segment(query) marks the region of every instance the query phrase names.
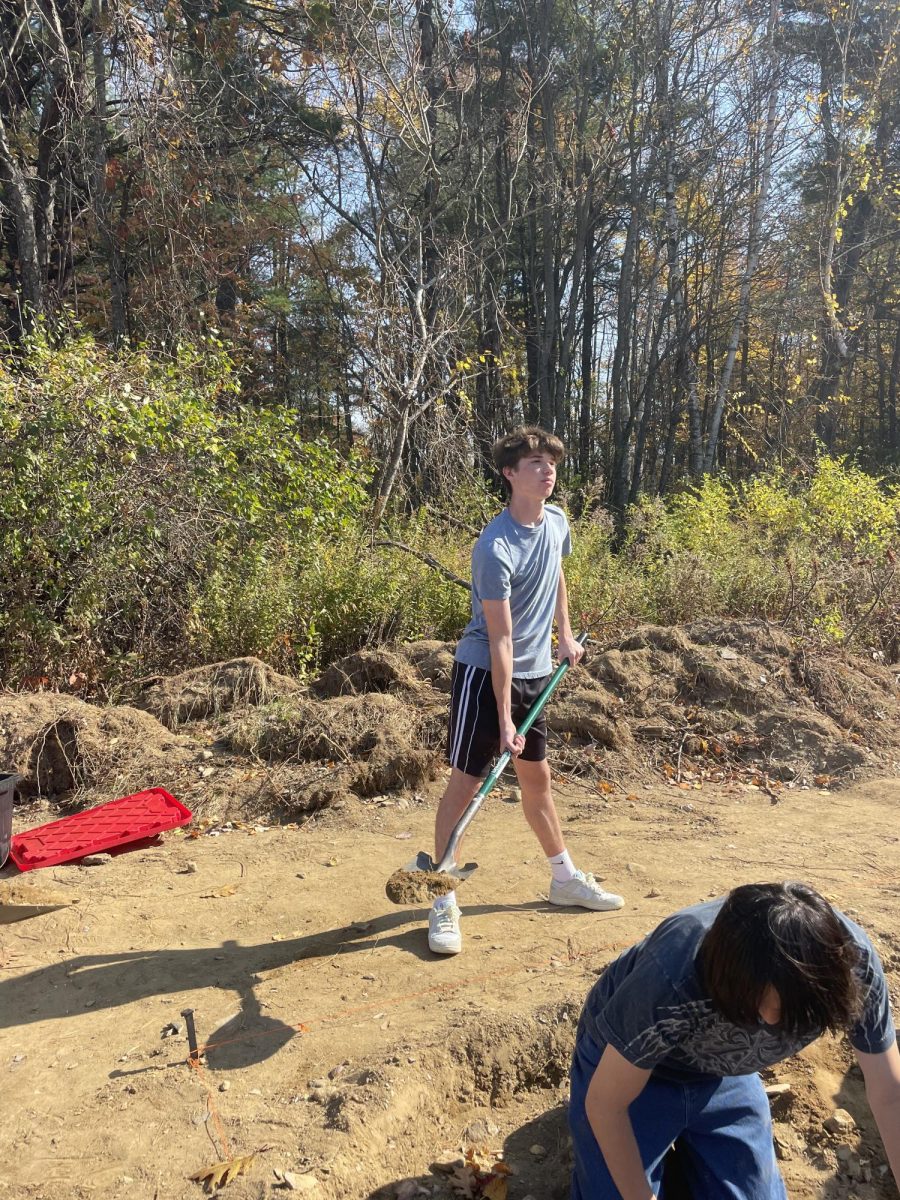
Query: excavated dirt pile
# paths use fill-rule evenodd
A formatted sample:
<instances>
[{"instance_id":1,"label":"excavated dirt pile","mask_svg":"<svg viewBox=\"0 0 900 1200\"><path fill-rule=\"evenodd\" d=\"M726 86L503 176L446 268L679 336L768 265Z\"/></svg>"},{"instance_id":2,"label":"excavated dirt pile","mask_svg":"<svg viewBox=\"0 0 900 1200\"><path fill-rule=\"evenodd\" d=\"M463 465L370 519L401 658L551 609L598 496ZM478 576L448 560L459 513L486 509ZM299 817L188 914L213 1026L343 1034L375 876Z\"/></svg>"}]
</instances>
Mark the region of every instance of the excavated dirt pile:
<instances>
[{"instance_id":1,"label":"excavated dirt pile","mask_svg":"<svg viewBox=\"0 0 900 1200\"><path fill-rule=\"evenodd\" d=\"M171 730L185 723L219 715L238 707L267 703L278 697L292 695L301 690L301 685L291 678L277 673L259 659L246 657L200 667L169 677L159 677L147 681L134 701L135 707L148 711Z\"/></svg>"},{"instance_id":2,"label":"excavated dirt pile","mask_svg":"<svg viewBox=\"0 0 900 1200\"><path fill-rule=\"evenodd\" d=\"M782 630L753 621L708 621L677 627L642 626L624 640L594 649L584 665L569 671L547 712L558 764L562 769L593 770L625 778L650 766L666 770L727 770L735 766L756 769L772 780L834 779L900 756L900 694L894 673L874 662L796 646ZM443 746L453 646L438 642L420 642L385 650L364 650L330 666L305 699L264 717L259 710L261 750L276 757L339 758L341 748L352 757L408 753L407 745L439 753ZM371 770L347 786L362 796L392 785ZM367 747L366 721L379 752ZM396 774L411 784L409 771Z\"/></svg>"},{"instance_id":3,"label":"excavated dirt pile","mask_svg":"<svg viewBox=\"0 0 900 1200\"><path fill-rule=\"evenodd\" d=\"M367 798L392 789L414 790L435 776L439 759L434 748L440 716L423 696L424 705L413 707L392 694L377 692L371 694L345 695L322 701L308 694L236 716L226 735L232 749L252 754L270 763L313 764L324 774L321 782L313 791L319 803L306 802L316 808L348 792Z\"/></svg>"},{"instance_id":4,"label":"excavated dirt pile","mask_svg":"<svg viewBox=\"0 0 900 1200\"><path fill-rule=\"evenodd\" d=\"M444 745L453 645L424 641L390 648L362 650L332 664L308 688L252 658L229 660L150 682L130 706L102 708L73 697L46 693L0 694L0 753L5 766L23 775L22 796L70 797L92 787L104 798L169 780L183 786L204 741L229 748L232 758L201 770L202 777L224 766L200 791L239 808L246 800L246 759L266 765L266 785L253 785L255 811L311 812L350 796L369 798L398 788L413 792L437 775ZM895 673L875 662L795 645L781 629L750 621L708 621L673 627L642 626L622 640L593 649L584 664L569 671L548 709L552 754L560 772L625 779L649 768L721 779L736 768L757 771L770 781L832 782L870 767L884 769L900 760L900 693Z\"/></svg>"},{"instance_id":5,"label":"excavated dirt pile","mask_svg":"<svg viewBox=\"0 0 900 1200\"><path fill-rule=\"evenodd\" d=\"M830 652L797 648L782 630L752 621L707 621L676 627L643 626L622 641L594 653L584 666L572 672L565 700L554 710L552 723L557 732L592 739L608 749L629 751L635 743L652 766L673 762L673 755L693 762L750 764L774 779L810 779L817 775L840 776L900 755L900 691L894 673L878 664Z\"/></svg>"},{"instance_id":6,"label":"excavated dirt pile","mask_svg":"<svg viewBox=\"0 0 900 1200\"><path fill-rule=\"evenodd\" d=\"M0 762L23 777L16 787L21 796L71 799L90 788L93 803L151 786L193 758L196 752L188 739L173 734L149 714L128 706L102 708L71 696L48 693L0 693Z\"/></svg>"}]
</instances>

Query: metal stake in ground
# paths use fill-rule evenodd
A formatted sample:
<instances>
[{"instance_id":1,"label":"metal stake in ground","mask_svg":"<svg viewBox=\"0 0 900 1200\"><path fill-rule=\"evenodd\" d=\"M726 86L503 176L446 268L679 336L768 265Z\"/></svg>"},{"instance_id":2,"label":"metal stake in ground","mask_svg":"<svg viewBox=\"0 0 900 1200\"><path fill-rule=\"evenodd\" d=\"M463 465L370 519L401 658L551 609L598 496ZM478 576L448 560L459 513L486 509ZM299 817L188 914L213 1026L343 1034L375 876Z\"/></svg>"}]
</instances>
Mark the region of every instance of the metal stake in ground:
<instances>
[{"instance_id":1,"label":"metal stake in ground","mask_svg":"<svg viewBox=\"0 0 900 1200\"><path fill-rule=\"evenodd\" d=\"M498 759L453 829L442 859L436 865L430 854L421 850L411 862L393 874L387 882L385 891L388 899L395 904L425 903L454 890L459 883L467 879L477 868L477 863L471 862L459 867L456 860L459 844L466 830L511 759L511 752L505 751ZM542 711L553 692L571 664L568 659L559 665L518 729L517 734L526 735ZM576 640L584 646L587 639L587 632L581 632Z\"/></svg>"},{"instance_id":2,"label":"metal stake in ground","mask_svg":"<svg viewBox=\"0 0 900 1200\"><path fill-rule=\"evenodd\" d=\"M181 1011L181 1014L185 1021L189 1048L188 1064L195 1066L199 1063L199 1051L198 1047L193 1009L189 1008Z\"/></svg>"}]
</instances>

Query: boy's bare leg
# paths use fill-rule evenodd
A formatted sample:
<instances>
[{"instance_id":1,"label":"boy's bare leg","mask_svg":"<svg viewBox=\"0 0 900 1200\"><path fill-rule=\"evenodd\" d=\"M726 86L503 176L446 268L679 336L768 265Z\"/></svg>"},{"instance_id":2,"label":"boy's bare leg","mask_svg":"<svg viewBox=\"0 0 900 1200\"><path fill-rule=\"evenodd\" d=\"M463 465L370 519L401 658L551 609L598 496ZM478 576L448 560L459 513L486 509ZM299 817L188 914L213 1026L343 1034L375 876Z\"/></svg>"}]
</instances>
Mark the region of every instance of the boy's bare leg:
<instances>
[{"instance_id":1,"label":"boy's bare leg","mask_svg":"<svg viewBox=\"0 0 900 1200\"><path fill-rule=\"evenodd\" d=\"M548 858L561 854L565 847L558 815L552 796L550 768L546 760L536 762L519 759L513 760L520 787L523 813Z\"/></svg>"},{"instance_id":2,"label":"boy's bare leg","mask_svg":"<svg viewBox=\"0 0 900 1200\"><path fill-rule=\"evenodd\" d=\"M435 818L435 864L439 863L445 852L454 828L483 781L480 777L469 775L454 767L444 793L439 803Z\"/></svg>"},{"instance_id":3,"label":"boy's bare leg","mask_svg":"<svg viewBox=\"0 0 900 1200\"><path fill-rule=\"evenodd\" d=\"M566 850L556 807L552 797L550 769L547 761L531 762L517 759L514 763L521 789L523 813L546 854L553 875L549 895L550 902L554 904L583 907L599 911L609 911L621 908L624 903L622 897L605 891L593 877L577 870Z\"/></svg>"}]
</instances>

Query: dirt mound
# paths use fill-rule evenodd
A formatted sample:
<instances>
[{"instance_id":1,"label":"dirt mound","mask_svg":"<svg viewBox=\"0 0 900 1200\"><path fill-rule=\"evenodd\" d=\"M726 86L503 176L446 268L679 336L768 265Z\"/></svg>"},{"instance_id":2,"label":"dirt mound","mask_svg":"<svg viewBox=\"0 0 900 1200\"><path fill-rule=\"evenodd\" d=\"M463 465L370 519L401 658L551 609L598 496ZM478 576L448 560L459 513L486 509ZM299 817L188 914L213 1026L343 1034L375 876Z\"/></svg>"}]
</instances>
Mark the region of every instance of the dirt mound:
<instances>
[{"instance_id":1,"label":"dirt mound","mask_svg":"<svg viewBox=\"0 0 900 1200\"><path fill-rule=\"evenodd\" d=\"M630 754L633 741L642 744L652 766L691 753L721 764L736 762L751 763L774 779L807 781L817 774L844 775L885 754L900 754L900 695L892 673L879 665L834 652L797 650L783 631L757 621L709 621L674 627L645 626L588 658L585 665L569 673L560 703L553 705L550 726L609 750Z\"/></svg>"},{"instance_id":2,"label":"dirt mound","mask_svg":"<svg viewBox=\"0 0 900 1200\"><path fill-rule=\"evenodd\" d=\"M269 761L320 763L333 769L328 787L366 797L397 788L415 789L435 777L439 758L436 750L443 736L441 712L427 703L414 708L391 694L364 694L339 696L323 702L307 695L256 709L233 723L226 735L233 748Z\"/></svg>"},{"instance_id":3,"label":"dirt mound","mask_svg":"<svg viewBox=\"0 0 900 1200\"><path fill-rule=\"evenodd\" d=\"M174 676L159 678L147 683L134 701L135 707L150 712L171 730L184 723L224 713L241 706L263 704L282 696L293 695L301 690L301 685L291 678L277 673L256 657L245 657L199 667Z\"/></svg>"},{"instance_id":4,"label":"dirt mound","mask_svg":"<svg viewBox=\"0 0 900 1200\"><path fill-rule=\"evenodd\" d=\"M100 794L91 799L96 804L110 793L120 795L158 784L170 778L176 768L194 759L197 751L187 739L175 736L150 714L128 706L101 708L71 696L48 693L0 693L0 761L23 777L16 788L23 797L71 798L72 794L91 789Z\"/></svg>"},{"instance_id":5,"label":"dirt mound","mask_svg":"<svg viewBox=\"0 0 900 1200\"><path fill-rule=\"evenodd\" d=\"M454 656L454 644L434 641L420 641L402 646L398 650L412 665L422 678L431 683L434 688L443 693L450 693Z\"/></svg>"},{"instance_id":6,"label":"dirt mound","mask_svg":"<svg viewBox=\"0 0 900 1200\"><path fill-rule=\"evenodd\" d=\"M416 790L436 775L445 738L453 647L439 641L421 641L406 646L360 651L331 666L309 689L252 658L234 659L155 681L143 690L135 707L100 708L73 697L45 693L0 695L0 750L4 766L22 774L21 794L60 797L95 788L107 797L174 779L182 767L197 769L178 781L190 789L192 805L232 793L240 806L247 755L263 760L286 778L246 786L284 797L283 812L311 812L350 794L365 798L395 789ZM559 773L626 780L652 767L674 778L725 780L738 771L758 772L767 781L831 782L867 767L890 770L900 762L900 694L893 673L877 663L794 645L783 631L760 622L716 620L673 627L645 626L589 655L585 663L569 671L548 708L551 761ZM214 719L231 711L224 737L236 754L228 761L169 731L186 721L206 719L212 742L225 724Z\"/></svg>"},{"instance_id":7,"label":"dirt mound","mask_svg":"<svg viewBox=\"0 0 900 1200\"><path fill-rule=\"evenodd\" d=\"M555 733L567 737L591 741L602 747L627 754L633 750L634 738L628 722L619 718L618 708L615 698L602 687L579 687L568 690L555 701L549 720Z\"/></svg>"},{"instance_id":8,"label":"dirt mound","mask_svg":"<svg viewBox=\"0 0 900 1200\"><path fill-rule=\"evenodd\" d=\"M387 693L399 690L416 691L420 684L420 678L405 659L399 654L387 649L361 650L330 665L313 685L314 693L324 698L345 696L360 693Z\"/></svg>"}]
</instances>

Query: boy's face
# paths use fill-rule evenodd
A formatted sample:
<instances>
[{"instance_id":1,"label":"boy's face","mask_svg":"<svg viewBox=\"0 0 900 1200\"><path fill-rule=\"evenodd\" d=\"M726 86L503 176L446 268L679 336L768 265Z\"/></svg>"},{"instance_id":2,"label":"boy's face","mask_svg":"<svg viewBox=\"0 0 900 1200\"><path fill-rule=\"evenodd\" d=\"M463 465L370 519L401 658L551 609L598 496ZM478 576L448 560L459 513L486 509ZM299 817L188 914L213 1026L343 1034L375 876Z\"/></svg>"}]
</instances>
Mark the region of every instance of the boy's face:
<instances>
[{"instance_id":1,"label":"boy's face","mask_svg":"<svg viewBox=\"0 0 900 1200\"><path fill-rule=\"evenodd\" d=\"M759 1004L758 1010L759 1016L763 1023L767 1025L776 1025L780 1022L782 1008L780 995L772 985L767 985Z\"/></svg>"},{"instance_id":2,"label":"boy's face","mask_svg":"<svg viewBox=\"0 0 900 1200\"><path fill-rule=\"evenodd\" d=\"M549 498L555 486L557 465L552 455L544 452L536 451L529 453L518 461L515 467L505 467L503 473L509 484L514 496L545 500Z\"/></svg>"}]
</instances>

